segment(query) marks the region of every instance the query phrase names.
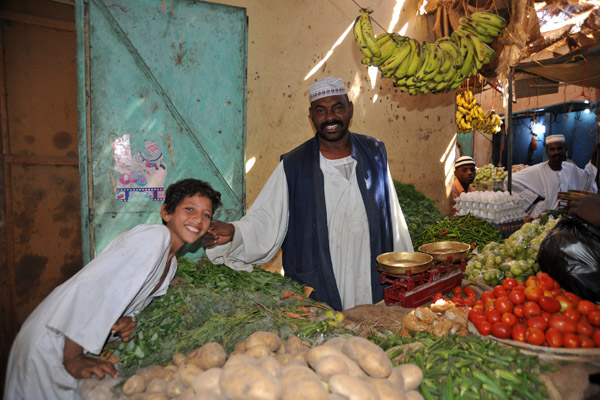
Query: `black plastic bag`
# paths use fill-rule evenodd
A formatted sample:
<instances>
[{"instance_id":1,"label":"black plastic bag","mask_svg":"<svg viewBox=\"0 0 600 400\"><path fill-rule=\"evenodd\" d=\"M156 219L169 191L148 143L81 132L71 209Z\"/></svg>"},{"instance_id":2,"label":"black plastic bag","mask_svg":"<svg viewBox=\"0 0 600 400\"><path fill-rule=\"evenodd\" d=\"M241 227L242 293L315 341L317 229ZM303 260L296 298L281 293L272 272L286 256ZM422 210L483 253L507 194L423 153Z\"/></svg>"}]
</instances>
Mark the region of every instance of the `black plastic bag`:
<instances>
[{"instance_id":1,"label":"black plastic bag","mask_svg":"<svg viewBox=\"0 0 600 400\"><path fill-rule=\"evenodd\" d=\"M546 272L566 290L595 303L600 303L600 230L592 226L576 216L563 215L541 244L538 254L538 261L541 271Z\"/></svg>"}]
</instances>

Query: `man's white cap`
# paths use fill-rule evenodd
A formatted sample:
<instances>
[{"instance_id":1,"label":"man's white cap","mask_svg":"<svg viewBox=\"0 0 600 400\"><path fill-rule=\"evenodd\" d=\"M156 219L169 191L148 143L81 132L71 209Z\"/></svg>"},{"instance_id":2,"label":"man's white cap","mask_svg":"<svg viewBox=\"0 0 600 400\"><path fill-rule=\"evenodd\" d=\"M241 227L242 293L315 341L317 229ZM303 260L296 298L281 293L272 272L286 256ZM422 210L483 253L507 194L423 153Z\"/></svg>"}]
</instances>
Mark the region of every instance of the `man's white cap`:
<instances>
[{"instance_id":1,"label":"man's white cap","mask_svg":"<svg viewBox=\"0 0 600 400\"><path fill-rule=\"evenodd\" d=\"M558 135L551 135L546 137L545 140L546 144L549 144L559 142L565 142L565 138L564 135L556 134Z\"/></svg>"},{"instance_id":2,"label":"man's white cap","mask_svg":"<svg viewBox=\"0 0 600 400\"><path fill-rule=\"evenodd\" d=\"M321 98L326 97L338 95L345 95L346 93L343 81L339 78L331 77L327 77L311 84L309 89L310 99L311 102Z\"/></svg>"},{"instance_id":3,"label":"man's white cap","mask_svg":"<svg viewBox=\"0 0 600 400\"><path fill-rule=\"evenodd\" d=\"M476 165L476 164L473 158L469 156L461 156L456 160L454 165L455 167L455 169L466 165Z\"/></svg>"}]
</instances>

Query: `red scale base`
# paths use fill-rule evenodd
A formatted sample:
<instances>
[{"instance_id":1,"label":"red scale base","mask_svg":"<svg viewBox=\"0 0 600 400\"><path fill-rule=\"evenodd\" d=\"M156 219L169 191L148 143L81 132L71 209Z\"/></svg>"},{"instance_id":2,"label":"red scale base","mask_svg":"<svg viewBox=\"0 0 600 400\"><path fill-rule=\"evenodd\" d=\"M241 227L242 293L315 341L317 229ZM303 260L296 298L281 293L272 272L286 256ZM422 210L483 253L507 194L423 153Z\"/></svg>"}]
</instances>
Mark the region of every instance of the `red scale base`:
<instances>
[{"instance_id":1,"label":"red scale base","mask_svg":"<svg viewBox=\"0 0 600 400\"><path fill-rule=\"evenodd\" d=\"M455 287L461 285L463 273L467 262L463 259L460 263L454 263L444 262L436 263L428 270L417 274L395 275L381 271L381 284L389 283L391 285L384 289L384 298L386 305L396 304L406 308L414 308L432 301L435 293L445 293L450 291Z\"/></svg>"}]
</instances>

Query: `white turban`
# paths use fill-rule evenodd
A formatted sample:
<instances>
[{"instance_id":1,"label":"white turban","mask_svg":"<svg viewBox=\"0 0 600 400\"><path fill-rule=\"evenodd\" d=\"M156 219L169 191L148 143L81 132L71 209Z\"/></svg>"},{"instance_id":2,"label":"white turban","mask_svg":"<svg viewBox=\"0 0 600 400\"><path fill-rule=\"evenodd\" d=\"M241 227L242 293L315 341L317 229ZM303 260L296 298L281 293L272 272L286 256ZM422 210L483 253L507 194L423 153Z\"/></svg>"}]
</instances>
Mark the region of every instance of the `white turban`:
<instances>
[{"instance_id":1,"label":"white turban","mask_svg":"<svg viewBox=\"0 0 600 400\"><path fill-rule=\"evenodd\" d=\"M345 95L346 93L343 81L339 78L331 77L327 77L311 84L309 89L310 99L311 102L321 98L326 97L338 95Z\"/></svg>"}]
</instances>

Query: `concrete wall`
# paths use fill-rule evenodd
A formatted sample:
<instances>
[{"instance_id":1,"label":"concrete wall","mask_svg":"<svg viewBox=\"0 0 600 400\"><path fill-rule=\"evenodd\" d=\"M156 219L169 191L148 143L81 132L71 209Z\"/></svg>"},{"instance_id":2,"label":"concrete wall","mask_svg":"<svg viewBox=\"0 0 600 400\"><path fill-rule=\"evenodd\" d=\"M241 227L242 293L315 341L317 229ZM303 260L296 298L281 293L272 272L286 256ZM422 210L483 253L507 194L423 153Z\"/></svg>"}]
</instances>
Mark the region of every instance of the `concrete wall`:
<instances>
[{"instance_id":1,"label":"concrete wall","mask_svg":"<svg viewBox=\"0 0 600 400\"><path fill-rule=\"evenodd\" d=\"M314 133L308 114L308 88L311 83L326 76L338 76L347 82L350 99L354 102L354 116L350 130L376 137L386 142L393 179L410 182L435 201L440 210L447 212L452 170L447 180L444 154L450 154L455 136L454 107L454 93L412 97L397 91L387 79L382 81L378 73L373 80L369 75L367 67L360 63L362 56L355 44L350 26L359 14L359 7L347 0L232 0L216 2L246 8L249 20L248 57L247 160L255 158L256 162L247 174L247 199L250 206L279 161L279 156L310 138ZM383 33L383 29L399 32L403 28L402 34L416 39L433 41L431 29L434 22L417 15L418 0L396 1L374 0L366 4L374 10L372 17L382 28L373 23L375 34Z\"/></svg>"}]
</instances>

